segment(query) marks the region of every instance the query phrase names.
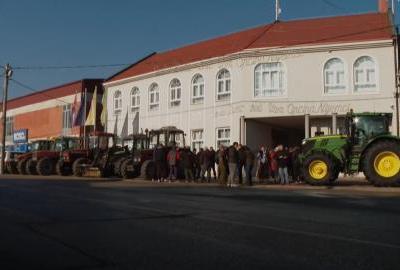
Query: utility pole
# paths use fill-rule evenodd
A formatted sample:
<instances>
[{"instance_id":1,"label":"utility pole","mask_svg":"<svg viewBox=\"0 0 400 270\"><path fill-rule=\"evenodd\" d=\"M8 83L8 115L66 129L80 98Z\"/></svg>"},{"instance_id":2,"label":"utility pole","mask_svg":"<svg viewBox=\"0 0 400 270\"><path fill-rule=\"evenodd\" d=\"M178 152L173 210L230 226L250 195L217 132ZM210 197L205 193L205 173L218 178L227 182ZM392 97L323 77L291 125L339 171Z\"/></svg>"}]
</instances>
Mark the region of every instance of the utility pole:
<instances>
[{"instance_id":1,"label":"utility pole","mask_svg":"<svg viewBox=\"0 0 400 270\"><path fill-rule=\"evenodd\" d=\"M12 75L12 70L10 65L6 64L4 68L4 90L3 94L2 115L2 142L1 155L0 174L3 175L5 170L5 155L6 135L6 127L7 107L8 88L9 80Z\"/></svg>"}]
</instances>

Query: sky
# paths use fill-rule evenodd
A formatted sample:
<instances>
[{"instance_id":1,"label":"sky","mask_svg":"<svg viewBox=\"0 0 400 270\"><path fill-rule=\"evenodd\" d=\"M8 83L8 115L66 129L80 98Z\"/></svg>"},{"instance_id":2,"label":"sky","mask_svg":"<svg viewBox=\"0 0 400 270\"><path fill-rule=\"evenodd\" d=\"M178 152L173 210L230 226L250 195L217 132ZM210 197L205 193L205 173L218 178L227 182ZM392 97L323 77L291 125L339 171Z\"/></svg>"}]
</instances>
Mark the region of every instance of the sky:
<instances>
[{"instance_id":1,"label":"sky","mask_svg":"<svg viewBox=\"0 0 400 270\"><path fill-rule=\"evenodd\" d=\"M207 39L260 25L273 22L275 17L275 0L141 0L0 0L0 66L9 62L14 69L13 78L26 87L22 87L11 80L9 90L9 98L29 94L35 90L41 90L84 78L106 78L150 53L164 51ZM281 0L281 21L289 20L371 12L377 12L377 0ZM119 65L87 68L77 68L77 66L91 66L95 65ZM75 68L41 69L36 67L75 67ZM22 67L28 67L31 69L18 69ZM400 23L397 15L396 24Z\"/></svg>"}]
</instances>

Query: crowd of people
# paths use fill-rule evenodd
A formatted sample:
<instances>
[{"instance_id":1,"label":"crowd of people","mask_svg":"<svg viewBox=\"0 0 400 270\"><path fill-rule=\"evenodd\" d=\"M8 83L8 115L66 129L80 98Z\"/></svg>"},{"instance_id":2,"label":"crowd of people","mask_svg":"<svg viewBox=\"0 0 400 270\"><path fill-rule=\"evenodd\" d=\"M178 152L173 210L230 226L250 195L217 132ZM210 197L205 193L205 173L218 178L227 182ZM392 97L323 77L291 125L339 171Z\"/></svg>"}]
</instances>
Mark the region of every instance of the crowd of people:
<instances>
[{"instance_id":1,"label":"crowd of people","mask_svg":"<svg viewBox=\"0 0 400 270\"><path fill-rule=\"evenodd\" d=\"M153 171L152 180L158 182L183 180L187 182L215 182L229 187L233 187L241 185L253 185L253 176L254 174L258 183L272 183L285 185L291 182L300 182L300 167L297 161L299 151L299 147L294 147L290 148L279 145L272 149L261 146L257 152L253 152L248 146L242 145L235 142L227 148L221 144L216 152L213 147L206 147L191 151L189 147L182 148L172 147L168 152L163 145L158 145L153 152L154 169Z\"/></svg>"}]
</instances>

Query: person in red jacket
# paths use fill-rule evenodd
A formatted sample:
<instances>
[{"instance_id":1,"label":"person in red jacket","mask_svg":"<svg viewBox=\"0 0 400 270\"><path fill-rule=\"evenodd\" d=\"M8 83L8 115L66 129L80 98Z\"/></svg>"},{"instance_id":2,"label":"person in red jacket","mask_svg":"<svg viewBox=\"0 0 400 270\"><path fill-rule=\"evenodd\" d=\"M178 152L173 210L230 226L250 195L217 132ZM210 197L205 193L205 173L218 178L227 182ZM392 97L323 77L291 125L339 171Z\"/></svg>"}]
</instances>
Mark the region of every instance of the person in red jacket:
<instances>
[{"instance_id":1,"label":"person in red jacket","mask_svg":"<svg viewBox=\"0 0 400 270\"><path fill-rule=\"evenodd\" d=\"M274 183L278 183L279 175L278 177L278 173L279 167L278 169L277 153L276 149L274 150L270 150L269 153L269 166L270 176L271 176Z\"/></svg>"},{"instance_id":2,"label":"person in red jacket","mask_svg":"<svg viewBox=\"0 0 400 270\"><path fill-rule=\"evenodd\" d=\"M173 148L168 152L167 159L169 167L169 181L178 179L177 178L177 163L180 157L179 156L179 149L177 148Z\"/></svg>"}]
</instances>

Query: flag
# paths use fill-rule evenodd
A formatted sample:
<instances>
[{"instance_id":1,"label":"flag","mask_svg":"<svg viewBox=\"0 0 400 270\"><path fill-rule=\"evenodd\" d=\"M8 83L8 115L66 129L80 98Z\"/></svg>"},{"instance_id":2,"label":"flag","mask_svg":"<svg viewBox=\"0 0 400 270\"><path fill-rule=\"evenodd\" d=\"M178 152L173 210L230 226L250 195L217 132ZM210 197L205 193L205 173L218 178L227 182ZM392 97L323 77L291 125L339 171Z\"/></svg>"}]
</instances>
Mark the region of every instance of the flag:
<instances>
[{"instance_id":1,"label":"flag","mask_svg":"<svg viewBox=\"0 0 400 270\"><path fill-rule=\"evenodd\" d=\"M128 136L128 110L127 110L123 125L122 127L121 136L120 136L122 139Z\"/></svg>"},{"instance_id":2,"label":"flag","mask_svg":"<svg viewBox=\"0 0 400 270\"><path fill-rule=\"evenodd\" d=\"M132 122L133 130L132 134L133 133L134 134L138 134L139 132L139 112L136 112L135 116Z\"/></svg>"},{"instance_id":3,"label":"flag","mask_svg":"<svg viewBox=\"0 0 400 270\"><path fill-rule=\"evenodd\" d=\"M85 124L85 126L96 126L96 121L97 103L97 87L96 85L92 98L90 110L87 117Z\"/></svg>"},{"instance_id":4,"label":"flag","mask_svg":"<svg viewBox=\"0 0 400 270\"><path fill-rule=\"evenodd\" d=\"M105 130L106 127L107 119L107 93L104 89L102 100L102 112L100 117L102 126L103 126Z\"/></svg>"},{"instance_id":5,"label":"flag","mask_svg":"<svg viewBox=\"0 0 400 270\"><path fill-rule=\"evenodd\" d=\"M74 124L79 110L79 106L77 102L77 93L75 93L74 101L72 105L71 112L71 123L73 123Z\"/></svg>"},{"instance_id":6,"label":"flag","mask_svg":"<svg viewBox=\"0 0 400 270\"><path fill-rule=\"evenodd\" d=\"M76 106L76 114L74 118L73 116L73 126L82 126L84 121L84 110L86 98L84 94L81 94L81 100L79 106L77 103ZM75 101L73 102L75 103ZM75 104L74 105L75 108ZM74 112L73 113L74 115Z\"/></svg>"}]
</instances>

